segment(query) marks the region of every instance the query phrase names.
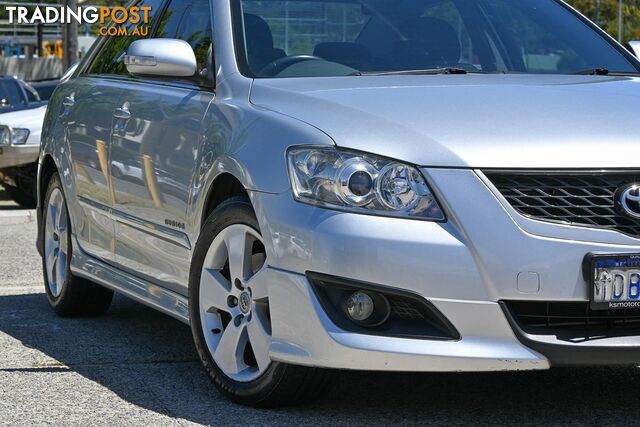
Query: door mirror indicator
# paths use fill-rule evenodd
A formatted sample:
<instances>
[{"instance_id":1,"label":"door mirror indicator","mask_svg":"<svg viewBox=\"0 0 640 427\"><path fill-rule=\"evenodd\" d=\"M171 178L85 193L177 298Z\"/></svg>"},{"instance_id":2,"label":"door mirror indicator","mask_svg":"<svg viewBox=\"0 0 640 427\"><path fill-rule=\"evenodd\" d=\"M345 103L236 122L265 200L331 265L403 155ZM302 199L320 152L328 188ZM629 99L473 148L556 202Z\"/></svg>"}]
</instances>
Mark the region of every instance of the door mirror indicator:
<instances>
[{"instance_id":1,"label":"door mirror indicator","mask_svg":"<svg viewBox=\"0 0 640 427\"><path fill-rule=\"evenodd\" d=\"M193 77L197 71L197 62L194 51L188 43L182 40L176 39L145 39L135 41L130 45L124 60L128 72L133 75L148 75L170 77Z\"/></svg>"}]
</instances>

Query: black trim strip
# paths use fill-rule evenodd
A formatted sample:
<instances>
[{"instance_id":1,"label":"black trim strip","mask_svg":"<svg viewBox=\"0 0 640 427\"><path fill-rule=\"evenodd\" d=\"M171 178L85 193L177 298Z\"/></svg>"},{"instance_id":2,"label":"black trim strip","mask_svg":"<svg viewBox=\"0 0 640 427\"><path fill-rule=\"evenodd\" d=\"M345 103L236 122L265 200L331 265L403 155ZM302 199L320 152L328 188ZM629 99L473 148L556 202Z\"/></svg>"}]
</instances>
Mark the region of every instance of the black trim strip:
<instances>
[{"instance_id":1,"label":"black trim strip","mask_svg":"<svg viewBox=\"0 0 640 427\"><path fill-rule=\"evenodd\" d=\"M113 221L128 226L155 237L180 246L188 250L192 249L191 243L187 234L162 225L133 216L121 211L90 199L79 195L78 200L80 204L100 212L109 217Z\"/></svg>"},{"instance_id":2,"label":"black trim strip","mask_svg":"<svg viewBox=\"0 0 640 427\"><path fill-rule=\"evenodd\" d=\"M640 365L640 336L633 336L617 337L617 339L623 339L629 343L624 345L619 344L607 346L603 345L597 346L580 345L568 343L564 344L541 341L536 335L525 332L520 326L504 301L500 301L499 303L516 337L523 345L545 356L552 366L561 367L575 366L622 365Z\"/></svg>"},{"instance_id":3,"label":"black trim strip","mask_svg":"<svg viewBox=\"0 0 640 427\"><path fill-rule=\"evenodd\" d=\"M244 33L244 21L241 0L232 0L231 9L233 41L237 68L244 77L255 79L256 76L251 69L248 63Z\"/></svg>"}]
</instances>

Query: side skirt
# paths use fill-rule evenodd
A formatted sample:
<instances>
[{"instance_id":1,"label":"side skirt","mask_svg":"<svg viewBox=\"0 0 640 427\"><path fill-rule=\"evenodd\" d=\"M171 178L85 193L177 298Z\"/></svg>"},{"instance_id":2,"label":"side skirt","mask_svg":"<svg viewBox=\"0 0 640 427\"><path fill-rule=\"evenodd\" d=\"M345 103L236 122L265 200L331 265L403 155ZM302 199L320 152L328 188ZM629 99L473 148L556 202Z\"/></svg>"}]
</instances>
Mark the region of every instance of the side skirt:
<instances>
[{"instance_id":1,"label":"side skirt","mask_svg":"<svg viewBox=\"0 0 640 427\"><path fill-rule=\"evenodd\" d=\"M159 286L132 276L86 254L75 243L71 264L71 270L74 275L85 278L122 294L171 316L189 325L188 298Z\"/></svg>"}]
</instances>

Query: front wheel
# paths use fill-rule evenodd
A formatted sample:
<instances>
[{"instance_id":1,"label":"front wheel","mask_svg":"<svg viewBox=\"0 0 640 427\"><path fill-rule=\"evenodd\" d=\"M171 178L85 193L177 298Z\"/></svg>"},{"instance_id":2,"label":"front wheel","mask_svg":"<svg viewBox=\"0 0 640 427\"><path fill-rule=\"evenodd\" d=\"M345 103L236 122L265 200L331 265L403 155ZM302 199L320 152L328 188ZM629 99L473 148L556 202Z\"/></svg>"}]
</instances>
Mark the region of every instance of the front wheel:
<instances>
[{"instance_id":1,"label":"front wheel","mask_svg":"<svg viewBox=\"0 0 640 427\"><path fill-rule=\"evenodd\" d=\"M255 406L271 407L294 404L310 399L322 389L325 374L323 370L294 366L272 361L268 355L271 342L271 317L268 291L265 278L267 263L264 244L255 214L247 198L233 198L219 206L206 221L196 247L191 270L189 291L191 326L197 350L204 365L218 389L227 397L238 403Z\"/></svg>"}]
</instances>

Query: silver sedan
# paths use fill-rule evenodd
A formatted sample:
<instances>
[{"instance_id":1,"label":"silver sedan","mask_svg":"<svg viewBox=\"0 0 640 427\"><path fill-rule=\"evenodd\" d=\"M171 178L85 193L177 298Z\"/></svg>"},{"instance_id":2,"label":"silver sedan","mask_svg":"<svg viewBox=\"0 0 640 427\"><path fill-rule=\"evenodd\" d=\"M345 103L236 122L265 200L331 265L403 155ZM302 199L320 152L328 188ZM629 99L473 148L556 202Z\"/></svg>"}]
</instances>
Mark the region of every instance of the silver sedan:
<instances>
[{"instance_id":1,"label":"silver sedan","mask_svg":"<svg viewBox=\"0 0 640 427\"><path fill-rule=\"evenodd\" d=\"M104 38L86 55L73 76L56 90L46 114L39 165L39 249L42 255L47 296L51 307L63 317L106 313L115 290L191 325L196 348L215 385L230 399L247 405L274 406L308 400L320 391L330 368L388 371L481 371L536 370L565 365L640 364L640 171L637 126L640 103L640 63L631 53L561 0L194 0L157 7L158 0L141 0L152 7L151 22L129 23L123 29L148 36Z\"/></svg>"}]
</instances>

